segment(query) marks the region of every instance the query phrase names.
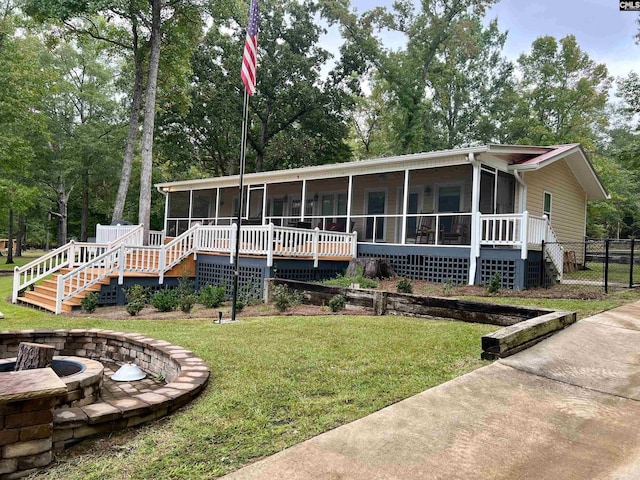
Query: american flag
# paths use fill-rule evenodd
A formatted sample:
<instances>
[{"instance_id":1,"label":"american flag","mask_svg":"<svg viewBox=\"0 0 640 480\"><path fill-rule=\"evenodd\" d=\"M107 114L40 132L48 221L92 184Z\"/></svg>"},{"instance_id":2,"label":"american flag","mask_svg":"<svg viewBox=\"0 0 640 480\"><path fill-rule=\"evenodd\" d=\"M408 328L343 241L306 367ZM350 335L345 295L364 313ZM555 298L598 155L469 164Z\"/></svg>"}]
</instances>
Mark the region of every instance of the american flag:
<instances>
[{"instance_id":1,"label":"american flag","mask_svg":"<svg viewBox=\"0 0 640 480\"><path fill-rule=\"evenodd\" d=\"M249 15L249 19L243 57L241 72L241 78L249 95L254 95L256 88L257 53L258 41L257 43L258 27L258 0L251 0Z\"/></svg>"}]
</instances>

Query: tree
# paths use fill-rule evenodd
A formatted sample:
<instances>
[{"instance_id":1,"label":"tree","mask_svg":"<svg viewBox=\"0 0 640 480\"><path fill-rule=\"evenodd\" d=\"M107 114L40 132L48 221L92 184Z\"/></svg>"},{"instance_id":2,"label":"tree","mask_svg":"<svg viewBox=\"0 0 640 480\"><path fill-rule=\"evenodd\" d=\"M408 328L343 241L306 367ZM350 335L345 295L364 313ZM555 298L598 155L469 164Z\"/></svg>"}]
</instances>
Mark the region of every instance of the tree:
<instances>
[{"instance_id":1,"label":"tree","mask_svg":"<svg viewBox=\"0 0 640 480\"><path fill-rule=\"evenodd\" d=\"M269 0L261 3L257 92L251 99L247 163L248 170L258 171L316 164L348 158L350 154L344 140L348 132L342 111L348 99L333 77L323 78L320 71L329 61L329 53L317 45L322 28L314 20L312 3L306 2ZM246 6L214 18L215 28L210 29L203 43L196 49L192 61L193 70L191 107L185 116L173 111L166 111L162 118L163 148L172 164L199 165L195 172L206 171L217 175L234 174L237 170L239 154L243 88L240 78L241 52L245 37Z\"/></svg>"},{"instance_id":2,"label":"tree","mask_svg":"<svg viewBox=\"0 0 640 480\"><path fill-rule=\"evenodd\" d=\"M520 81L518 87L521 98L512 122L510 135L517 143L544 145L575 142L580 142L588 148L593 147L596 137L595 132L607 122L605 110L611 80L604 64L596 64L578 45L574 36L570 35L558 41L552 36L539 37L533 42L531 52L520 56L518 61L520 68Z\"/></svg>"},{"instance_id":3,"label":"tree","mask_svg":"<svg viewBox=\"0 0 640 480\"><path fill-rule=\"evenodd\" d=\"M421 3L421 8L416 10L412 1L403 0L394 3L392 12L380 7L359 15L348 11L348 2L322 2L325 16L340 24L345 43L342 47L343 65L361 73L371 72L378 79L384 81L388 89L390 115L388 119L392 124L390 131L394 132L393 152L399 154L439 148L436 120L432 114L429 79L442 48L456 33L461 19L472 14L481 15L494 0L439 0ZM376 34L383 30L405 37L407 41L406 47L398 50L386 48ZM360 87L351 81L350 85L357 93Z\"/></svg>"}]
</instances>

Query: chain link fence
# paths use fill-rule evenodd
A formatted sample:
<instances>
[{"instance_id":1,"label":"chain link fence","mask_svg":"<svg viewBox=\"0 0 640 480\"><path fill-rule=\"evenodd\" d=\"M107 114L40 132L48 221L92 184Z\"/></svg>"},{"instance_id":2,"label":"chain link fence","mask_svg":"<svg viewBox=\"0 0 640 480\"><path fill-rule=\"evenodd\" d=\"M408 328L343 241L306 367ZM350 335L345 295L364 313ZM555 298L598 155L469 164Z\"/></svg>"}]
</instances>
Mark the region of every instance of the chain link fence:
<instances>
[{"instance_id":1,"label":"chain link fence","mask_svg":"<svg viewBox=\"0 0 640 480\"><path fill-rule=\"evenodd\" d=\"M574 290L604 291L606 294L610 289L631 288L640 286L640 240L630 239L626 240L610 239L588 239L583 242L548 242L543 245L544 271L542 276L544 287L559 286Z\"/></svg>"}]
</instances>

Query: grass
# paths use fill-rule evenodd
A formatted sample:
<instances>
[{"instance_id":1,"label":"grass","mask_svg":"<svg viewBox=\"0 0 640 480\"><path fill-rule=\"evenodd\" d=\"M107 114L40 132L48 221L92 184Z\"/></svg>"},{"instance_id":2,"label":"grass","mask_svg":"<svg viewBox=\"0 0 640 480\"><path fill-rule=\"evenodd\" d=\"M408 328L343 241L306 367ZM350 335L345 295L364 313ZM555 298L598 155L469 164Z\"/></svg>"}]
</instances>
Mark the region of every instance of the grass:
<instances>
[{"instance_id":1,"label":"grass","mask_svg":"<svg viewBox=\"0 0 640 480\"><path fill-rule=\"evenodd\" d=\"M0 271L7 270L13 271L16 266L20 267L28 263L37 258L43 254L43 250L28 250L30 251L25 251L23 256L18 257L14 255L13 258L14 262L10 264L6 264L7 258L6 254L0 257Z\"/></svg>"},{"instance_id":2,"label":"grass","mask_svg":"<svg viewBox=\"0 0 640 480\"><path fill-rule=\"evenodd\" d=\"M580 281L589 281L604 282L604 264L600 263L588 262L585 270L577 270L573 272L568 272L563 275L563 278ZM625 285L629 284L630 265L628 264L609 263L608 278L609 282L618 283ZM636 265L634 269L634 276L636 281L640 281L640 268Z\"/></svg>"},{"instance_id":3,"label":"grass","mask_svg":"<svg viewBox=\"0 0 640 480\"><path fill-rule=\"evenodd\" d=\"M212 370L211 382L201 396L174 415L144 427L115 434L107 438L87 442L58 454L55 463L35 478L96 479L207 479L222 475L253 461L380 409L388 405L487 364L479 359L481 335L496 330L495 326L394 317L323 316L317 317L263 317L244 320L236 324L214 325L210 319L194 319L175 321L107 320L96 318L66 318L11 305L6 302L11 286L11 277L0 277L0 309L7 317L0 321L0 329L47 328L104 328L138 332L182 346L193 351L205 360Z\"/></svg>"}]
</instances>

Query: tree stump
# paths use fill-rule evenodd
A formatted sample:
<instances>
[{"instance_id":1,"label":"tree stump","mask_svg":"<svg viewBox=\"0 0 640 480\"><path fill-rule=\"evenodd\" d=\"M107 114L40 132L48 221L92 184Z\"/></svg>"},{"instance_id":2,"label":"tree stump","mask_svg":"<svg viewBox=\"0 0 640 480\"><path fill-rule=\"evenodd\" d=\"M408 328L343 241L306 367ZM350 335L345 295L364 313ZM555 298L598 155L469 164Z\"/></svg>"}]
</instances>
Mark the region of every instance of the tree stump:
<instances>
[{"instance_id":1,"label":"tree stump","mask_svg":"<svg viewBox=\"0 0 640 480\"><path fill-rule=\"evenodd\" d=\"M395 277L396 274L393 268L387 259L379 258L352 258L348 266L346 273L347 277L360 275L360 269L362 272L362 276L366 278L388 278Z\"/></svg>"},{"instance_id":2,"label":"tree stump","mask_svg":"<svg viewBox=\"0 0 640 480\"><path fill-rule=\"evenodd\" d=\"M16 371L50 367L52 363L55 347L51 345L23 342L20 342L16 362L14 370Z\"/></svg>"}]
</instances>

